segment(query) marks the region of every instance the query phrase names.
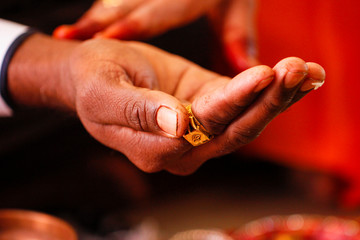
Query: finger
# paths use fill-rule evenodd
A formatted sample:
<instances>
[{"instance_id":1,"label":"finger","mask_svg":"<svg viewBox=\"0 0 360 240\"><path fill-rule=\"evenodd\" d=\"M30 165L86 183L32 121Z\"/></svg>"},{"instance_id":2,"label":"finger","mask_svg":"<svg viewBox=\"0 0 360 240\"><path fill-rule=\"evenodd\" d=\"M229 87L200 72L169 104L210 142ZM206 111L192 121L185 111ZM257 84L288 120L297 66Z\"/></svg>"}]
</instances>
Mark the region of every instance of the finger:
<instances>
[{"instance_id":1,"label":"finger","mask_svg":"<svg viewBox=\"0 0 360 240\"><path fill-rule=\"evenodd\" d=\"M256 97L265 88L274 80L274 72L271 68L264 66L257 66L241 73L232 80L222 79L209 87L209 88L217 89L196 99L192 104L192 109L194 114L197 118L207 130L214 134L220 134L230 123L244 112L246 108L250 106ZM210 142L196 148L184 155L181 162L176 161L168 163L165 169L173 174L180 175L188 175L194 172L208 159L221 155L223 153L217 148L213 146L219 143L223 143L216 138Z\"/></svg>"},{"instance_id":2,"label":"finger","mask_svg":"<svg viewBox=\"0 0 360 240\"><path fill-rule=\"evenodd\" d=\"M172 28L184 25L194 20L204 14L206 9L219 0L209 0L206 4L189 1L179 1L157 0L155 1L151 1L147 4L138 8L125 18L118 21L96 35L96 37L116 38L125 39L139 39L148 38L163 33Z\"/></svg>"},{"instance_id":3,"label":"finger","mask_svg":"<svg viewBox=\"0 0 360 240\"><path fill-rule=\"evenodd\" d=\"M307 63L308 69L308 73L304 81L299 90L295 96L292 102L292 104L298 101L308 93L312 90L316 90L324 84L326 75L325 71L322 66L316 63L309 62Z\"/></svg>"},{"instance_id":4,"label":"finger","mask_svg":"<svg viewBox=\"0 0 360 240\"><path fill-rule=\"evenodd\" d=\"M131 18L127 17L129 18L122 19L115 22L101 31L97 32L94 36L96 38L115 38L124 40L128 40L141 39L145 38L145 35L143 31L144 27L142 21L134 20L130 17Z\"/></svg>"},{"instance_id":5,"label":"finger","mask_svg":"<svg viewBox=\"0 0 360 240\"><path fill-rule=\"evenodd\" d=\"M295 95L289 104L281 111L284 111L295 103L301 99L306 95L312 90L316 90L322 86L324 84L325 80L325 71L322 66L316 63L314 63L308 62L310 63L306 63L306 64L308 68L307 74L306 76Z\"/></svg>"},{"instance_id":6,"label":"finger","mask_svg":"<svg viewBox=\"0 0 360 240\"><path fill-rule=\"evenodd\" d=\"M215 138L209 142L195 148L184 156L181 164L174 162L169 164L166 169L174 174L185 175L190 174L202 165L206 161L211 158L224 155L234 151L247 144L257 137L270 121L282 111L292 100L307 74L308 67L302 59L294 58L288 58L279 62L273 69L275 72L275 78L270 85L263 90L253 103L249 105L246 110L242 109L242 113L233 120L221 135L215 136ZM222 109L216 109L215 114L222 114L226 108ZM205 118L199 116L200 122L204 122ZM206 108L213 102L209 100L207 103ZM251 67L248 71L255 69Z\"/></svg>"},{"instance_id":7,"label":"finger","mask_svg":"<svg viewBox=\"0 0 360 240\"><path fill-rule=\"evenodd\" d=\"M280 112L290 104L308 72L308 67L303 60L296 58L288 58L279 62L274 68L275 74L275 78L273 82L257 99L246 111L230 124L223 134L217 137L207 144L207 152L201 154L205 154L209 157L219 156L236 150L240 147L250 142L256 138L273 118L277 116ZM200 148L195 150L201 151ZM199 147L206 147L204 145Z\"/></svg>"},{"instance_id":8,"label":"finger","mask_svg":"<svg viewBox=\"0 0 360 240\"><path fill-rule=\"evenodd\" d=\"M62 39L74 39L85 40L91 38L96 32L100 31L109 25L105 22L101 22L88 18L83 18L73 25L62 25L58 27L54 30L53 35L55 38Z\"/></svg>"},{"instance_id":9,"label":"finger","mask_svg":"<svg viewBox=\"0 0 360 240\"><path fill-rule=\"evenodd\" d=\"M260 92L262 90L268 86L274 78L274 71L270 68L266 66L257 66L241 73L230 81L223 82L221 86L217 86L216 90L209 92L195 100L192 105L193 112L196 117L204 126L209 132L217 135L221 133L228 124L229 124L245 110L253 101Z\"/></svg>"},{"instance_id":10,"label":"finger","mask_svg":"<svg viewBox=\"0 0 360 240\"><path fill-rule=\"evenodd\" d=\"M122 18L135 9L143 0L136 0L134 1L96 1L93 5L75 24L71 25L62 25L55 29L54 34L53 32L54 37L66 39L87 39L92 37L97 32L101 31L118 20ZM109 6L109 2L113 4Z\"/></svg>"},{"instance_id":11,"label":"finger","mask_svg":"<svg viewBox=\"0 0 360 240\"><path fill-rule=\"evenodd\" d=\"M90 87L78 94L81 99L77 102L82 102L77 107L79 113L86 113L86 120L103 125L116 125L131 128L137 131L141 131L150 132L169 137L181 137L187 129L188 123L188 117L187 112L180 101L172 96L162 92L133 86L128 80L122 79L118 84L109 86L96 86ZM125 75L120 77L127 78ZM99 87L102 91L98 91Z\"/></svg>"},{"instance_id":12,"label":"finger","mask_svg":"<svg viewBox=\"0 0 360 240\"><path fill-rule=\"evenodd\" d=\"M83 19L73 25L62 25L58 27L53 31L53 35L55 38L62 39L74 39L85 40L91 38L96 32L100 31L106 27L107 27L107 23L94 21L91 19Z\"/></svg>"},{"instance_id":13,"label":"finger","mask_svg":"<svg viewBox=\"0 0 360 240\"><path fill-rule=\"evenodd\" d=\"M95 1L91 8L73 25L63 25L56 28L53 33L54 37L62 39L82 39L80 40L91 38L96 32L100 31L106 27L118 17L113 13L115 12L113 8L109 9L106 9L101 1Z\"/></svg>"}]
</instances>

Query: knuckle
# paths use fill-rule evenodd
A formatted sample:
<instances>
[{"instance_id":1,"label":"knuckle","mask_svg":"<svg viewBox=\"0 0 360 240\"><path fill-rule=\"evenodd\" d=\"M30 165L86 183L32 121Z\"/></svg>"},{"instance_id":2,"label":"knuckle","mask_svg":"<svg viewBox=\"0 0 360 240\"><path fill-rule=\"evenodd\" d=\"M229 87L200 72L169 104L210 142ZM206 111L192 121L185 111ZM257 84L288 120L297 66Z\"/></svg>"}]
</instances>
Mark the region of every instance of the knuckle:
<instances>
[{"instance_id":1,"label":"knuckle","mask_svg":"<svg viewBox=\"0 0 360 240\"><path fill-rule=\"evenodd\" d=\"M285 108L290 105L293 101L294 97L295 97L293 92L284 92L278 96L274 96L267 100L263 101L263 107L264 113L269 115L269 119L271 119L279 113Z\"/></svg>"},{"instance_id":2,"label":"knuckle","mask_svg":"<svg viewBox=\"0 0 360 240\"><path fill-rule=\"evenodd\" d=\"M241 147L248 144L258 137L263 129L252 128L248 127L250 128L236 128L234 129L226 140L223 146L224 146L222 150L225 153L230 153L235 151Z\"/></svg>"},{"instance_id":3,"label":"knuckle","mask_svg":"<svg viewBox=\"0 0 360 240\"><path fill-rule=\"evenodd\" d=\"M263 104L264 111L267 113L274 113L280 111L281 107L282 109L281 105L280 100L272 99L273 100L264 101Z\"/></svg>"},{"instance_id":4,"label":"knuckle","mask_svg":"<svg viewBox=\"0 0 360 240\"><path fill-rule=\"evenodd\" d=\"M288 71L299 70L306 71L307 69L306 62L300 58L296 57L288 57L281 61L284 63L286 69L290 70Z\"/></svg>"},{"instance_id":5,"label":"knuckle","mask_svg":"<svg viewBox=\"0 0 360 240\"><path fill-rule=\"evenodd\" d=\"M147 119L147 115L149 114L149 110L147 107L146 99L142 100L131 100L127 102L126 103L124 109L124 114L127 124L132 128L136 130L143 131L149 131L150 127L148 122Z\"/></svg>"},{"instance_id":6,"label":"knuckle","mask_svg":"<svg viewBox=\"0 0 360 240\"><path fill-rule=\"evenodd\" d=\"M220 106L216 106L211 108L212 110L210 111L202 112L198 119L198 121L200 117L201 121L201 123L207 130L213 134L217 135L221 134L228 125L236 116L239 111L240 110L236 108L238 107L233 106L223 105L228 103L224 103L224 104ZM196 104L194 108L197 108Z\"/></svg>"},{"instance_id":7,"label":"knuckle","mask_svg":"<svg viewBox=\"0 0 360 240\"><path fill-rule=\"evenodd\" d=\"M237 148L237 147L245 145L251 142L256 136L251 130L242 130L240 131L234 131L233 133L234 137L233 137L231 142L229 142L229 145L233 148Z\"/></svg>"},{"instance_id":8,"label":"knuckle","mask_svg":"<svg viewBox=\"0 0 360 240\"><path fill-rule=\"evenodd\" d=\"M125 111L124 114L126 120L129 126L137 130L143 130L142 125L140 119L142 110L141 109L141 103L137 101L130 101L126 103L124 110Z\"/></svg>"},{"instance_id":9,"label":"knuckle","mask_svg":"<svg viewBox=\"0 0 360 240\"><path fill-rule=\"evenodd\" d=\"M209 117L208 119L202 121L202 125L206 126L206 130L207 130L213 134L217 135L221 134L226 127L227 127L227 123L224 122L224 123L221 122L222 120L214 114L213 117Z\"/></svg>"},{"instance_id":10,"label":"knuckle","mask_svg":"<svg viewBox=\"0 0 360 240\"><path fill-rule=\"evenodd\" d=\"M158 83L156 75L154 71L150 68L141 68L134 76L132 80L133 80L133 84L136 86L151 89L158 88Z\"/></svg>"}]
</instances>

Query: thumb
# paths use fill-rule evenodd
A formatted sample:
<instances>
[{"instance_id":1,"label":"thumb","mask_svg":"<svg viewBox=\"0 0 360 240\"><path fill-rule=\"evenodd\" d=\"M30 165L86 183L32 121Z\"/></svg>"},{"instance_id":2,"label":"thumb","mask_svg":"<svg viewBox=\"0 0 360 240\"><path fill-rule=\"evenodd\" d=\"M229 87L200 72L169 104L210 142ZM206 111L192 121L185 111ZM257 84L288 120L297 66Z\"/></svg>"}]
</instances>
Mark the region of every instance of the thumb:
<instances>
[{"instance_id":1,"label":"thumb","mask_svg":"<svg viewBox=\"0 0 360 240\"><path fill-rule=\"evenodd\" d=\"M186 131L188 124L188 115L186 110L180 101L174 97L163 92L134 86L131 83L125 82L120 84L121 86L113 87L109 87L94 95L94 89L84 94L80 94L83 96L78 107L79 116L84 120L103 125L117 125L130 128L139 131L151 132L157 134L169 137L181 137Z\"/></svg>"}]
</instances>

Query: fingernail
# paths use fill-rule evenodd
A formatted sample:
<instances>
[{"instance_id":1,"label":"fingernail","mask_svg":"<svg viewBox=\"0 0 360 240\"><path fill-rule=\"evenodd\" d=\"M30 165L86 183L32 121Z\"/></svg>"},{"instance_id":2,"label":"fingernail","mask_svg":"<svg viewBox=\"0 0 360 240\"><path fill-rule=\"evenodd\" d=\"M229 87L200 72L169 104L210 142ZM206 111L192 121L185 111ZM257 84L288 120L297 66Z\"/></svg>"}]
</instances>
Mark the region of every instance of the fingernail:
<instances>
[{"instance_id":1,"label":"fingernail","mask_svg":"<svg viewBox=\"0 0 360 240\"><path fill-rule=\"evenodd\" d=\"M308 91L312 89L316 90L321 87L324 83L324 81L322 80L317 80L313 79L309 78L311 79L307 79L303 84L300 89L300 91Z\"/></svg>"},{"instance_id":2,"label":"fingernail","mask_svg":"<svg viewBox=\"0 0 360 240\"><path fill-rule=\"evenodd\" d=\"M289 71L286 75L284 84L286 88L292 88L298 85L304 78L307 74L306 72L291 72Z\"/></svg>"},{"instance_id":3,"label":"fingernail","mask_svg":"<svg viewBox=\"0 0 360 240\"><path fill-rule=\"evenodd\" d=\"M162 107L158 110L157 115L157 123L160 128L165 132L175 137L177 132L177 122L178 124L177 116L177 112L174 111L166 107Z\"/></svg>"},{"instance_id":4,"label":"fingernail","mask_svg":"<svg viewBox=\"0 0 360 240\"><path fill-rule=\"evenodd\" d=\"M74 26L70 25L63 25L56 28L53 33L53 36L57 38L64 39L74 38L76 34L76 28Z\"/></svg>"},{"instance_id":5,"label":"fingernail","mask_svg":"<svg viewBox=\"0 0 360 240\"><path fill-rule=\"evenodd\" d=\"M274 78L274 76L271 76L271 77L261 80L258 84L254 90L255 93L260 91L262 90L270 84Z\"/></svg>"}]
</instances>

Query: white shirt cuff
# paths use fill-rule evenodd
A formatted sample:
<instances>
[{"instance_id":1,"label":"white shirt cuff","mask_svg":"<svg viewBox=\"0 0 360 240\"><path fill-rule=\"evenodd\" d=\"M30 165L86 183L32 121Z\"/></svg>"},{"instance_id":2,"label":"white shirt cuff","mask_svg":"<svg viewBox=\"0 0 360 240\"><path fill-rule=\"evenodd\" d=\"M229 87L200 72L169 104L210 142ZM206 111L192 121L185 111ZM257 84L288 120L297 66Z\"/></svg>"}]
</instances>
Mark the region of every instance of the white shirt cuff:
<instances>
[{"instance_id":1,"label":"white shirt cuff","mask_svg":"<svg viewBox=\"0 0 360 240\"><path fill-rule=\"evenodd\" d=\"M29 30L29 28L30 27L19 24L12 22L6 20L0 19L0 70L1 72L7 63L6 64L5 58L8 52L8 50L14 41L20 36ZM0 117L11 116L12 114L12 110L9 106L4 99L4 95L3 97L0 91ZM6 81L6 79L1 79L0 77L0 82L2 85L1 81ZM2 73L0 76L1 77Z\"/></svg>"}]
</instances>

